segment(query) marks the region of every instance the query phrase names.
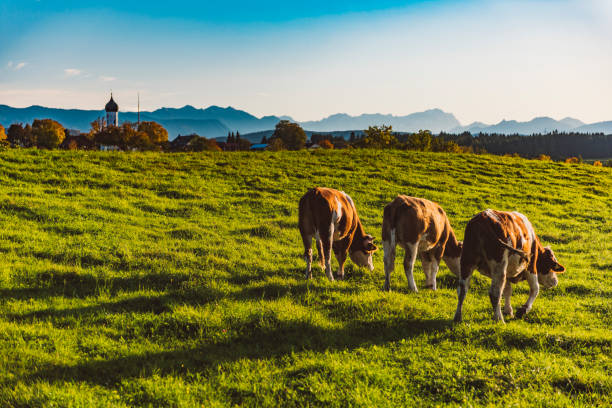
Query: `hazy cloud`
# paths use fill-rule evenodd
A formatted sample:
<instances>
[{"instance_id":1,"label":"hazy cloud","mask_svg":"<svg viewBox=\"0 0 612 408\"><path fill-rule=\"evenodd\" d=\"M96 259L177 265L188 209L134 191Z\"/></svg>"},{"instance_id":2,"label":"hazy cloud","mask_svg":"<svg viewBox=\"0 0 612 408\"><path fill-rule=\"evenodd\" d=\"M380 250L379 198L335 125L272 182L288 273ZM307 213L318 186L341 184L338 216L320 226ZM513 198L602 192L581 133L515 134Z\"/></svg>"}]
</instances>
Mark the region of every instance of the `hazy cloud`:
<instances>
[{"instance_id":1,"label":"hazy cloud","mask_svg":"<svg viewBox=\"0 0 612 408\"><path fill-rule=\"evenodd\" d=\"M66 68L68 69L64 69L64 72L67 77L72 77L77 76L81 74L81 70L73 68Z\"/></svg>"},{"instance_id":2,"label":"hazy cloud","mask_svg":"<svg viewBox=\"0 0 612 408\"><path fill-rule=\"evenodd\" d=\"M109 76L100 76L100 80L107 82L114 81L118 78L110 76Z\"/></svg>"},{"instance_id":3,"label":"hazy cloud","mask_svg":"<svg viewBox=\"0 0 612 408\"><path fill-rule=\"evenodd\" d=\"M22 62L14 63L13 61L9 61L7 65L7 69L14 71L16 71L20 70L25 67L28 63L26 62Z\"/></svg>"}]
</instances>

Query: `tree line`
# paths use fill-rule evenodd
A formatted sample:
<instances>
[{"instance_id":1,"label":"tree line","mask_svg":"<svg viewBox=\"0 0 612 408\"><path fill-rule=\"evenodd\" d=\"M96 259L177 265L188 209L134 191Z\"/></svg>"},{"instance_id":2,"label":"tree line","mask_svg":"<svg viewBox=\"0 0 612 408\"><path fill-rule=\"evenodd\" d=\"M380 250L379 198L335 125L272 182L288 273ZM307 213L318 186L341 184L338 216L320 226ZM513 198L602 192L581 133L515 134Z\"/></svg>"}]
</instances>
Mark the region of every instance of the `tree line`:
<instances>
[{"instance_id":1,"label":"tree line","mask_svg":"<svg viewBox=\"0 0 612 408\"><path fill-rule=\"evenodd\" d=\"M466 132L459 134L442 133L434 135L426 129L411 133L394 132L391 126L372 126L357 135L352 131L348 140L341 136L321 133L311 134L310 141L300 125L283 119L277 124L271 137L263 136L260 148L267 150L298 150L310 147L329 149L362 148L377 149L399 149L423 151L458 153L488 153L500 155L516 155L527 158L566 160L570 162L581 162L583 157L596 158L612 158L612 135L552 132L548 134L536 134L529 136L480 133L476 135ZM225 142L220 142L197 135L181 136L169 143L167 130L157 122L124 123L119 126L107 126L102 118L92 122L89 132L73 135L58 122L51 119L35 119L31 125L13 124L6 130L0 124L0 144L15 147L33 147L51 149L60 147L67 149L99 149L102 145L122 150L197 151L243 151L251 149L252 143L237 132L229 132ZM612 159L604 163L612 167Z\"/></svg>"}]
</instances>

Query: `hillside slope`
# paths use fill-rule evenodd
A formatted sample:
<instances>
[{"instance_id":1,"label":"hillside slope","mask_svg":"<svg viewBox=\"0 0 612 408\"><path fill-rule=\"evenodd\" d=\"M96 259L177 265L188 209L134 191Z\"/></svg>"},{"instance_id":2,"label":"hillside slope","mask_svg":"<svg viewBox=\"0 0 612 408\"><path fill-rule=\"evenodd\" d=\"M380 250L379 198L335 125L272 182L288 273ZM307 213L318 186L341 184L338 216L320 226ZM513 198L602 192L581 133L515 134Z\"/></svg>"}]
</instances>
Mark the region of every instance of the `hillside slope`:
<instances>
[{"instance_id":1,"label":"hillside slope","mask_svg":"<svg viewBox=\"0 0 612 408\"><path fill-rule=\"evenodd\" d=\"M612 404L612 294L610 237L612 233L612 173L611 169L499 157L368 150L314 152L177 154L76 152L13 150L0 152L0 253L0 406L380 406L486 405L493 406L603 406ZM460 239L470 216L487 208L519 210L528 216L545 244L550 245L567 269L556 289L541 292L526 320L509 319L506 325L493 324L487 291L490 280L476 273L464 309L464 324L451 324L456 302L456 281L445 266L439 271L438 292L426 291L419 262L415 274L420 293L408 293L399 251L390 294L381 290L384 280L382 250L376 253L374 273L347 262L347 281L330 283L317 268L311 281L304 280L303 250L297 227L297 201L308 188L319 185L339 188L353 196L366 230L380 240L382 208L399 193L430 198L444 206ZM514 289L514 307L525 301L528 287L524 282Z\"/></svg>"}]
</instances>

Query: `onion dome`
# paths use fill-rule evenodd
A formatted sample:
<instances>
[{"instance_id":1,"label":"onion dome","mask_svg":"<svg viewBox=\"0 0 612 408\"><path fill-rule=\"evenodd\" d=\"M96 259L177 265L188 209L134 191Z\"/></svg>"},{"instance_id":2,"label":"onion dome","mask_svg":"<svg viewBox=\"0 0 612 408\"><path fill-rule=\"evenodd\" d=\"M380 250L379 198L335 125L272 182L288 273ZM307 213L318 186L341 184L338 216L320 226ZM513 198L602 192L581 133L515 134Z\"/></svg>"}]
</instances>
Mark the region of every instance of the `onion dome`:
<instances>
[{"instance_id":1,"label":"onion dome","mask_svg":"<svg viewBox=\"0 0 612 408\"><path fill-rule=\"evenodd\" d=\"M105 109L106 112L118 112L118 107L117 103L113 100L112 94L111 92L111 97L108 103L106 104Z\"/></svg>"}]
</instances>

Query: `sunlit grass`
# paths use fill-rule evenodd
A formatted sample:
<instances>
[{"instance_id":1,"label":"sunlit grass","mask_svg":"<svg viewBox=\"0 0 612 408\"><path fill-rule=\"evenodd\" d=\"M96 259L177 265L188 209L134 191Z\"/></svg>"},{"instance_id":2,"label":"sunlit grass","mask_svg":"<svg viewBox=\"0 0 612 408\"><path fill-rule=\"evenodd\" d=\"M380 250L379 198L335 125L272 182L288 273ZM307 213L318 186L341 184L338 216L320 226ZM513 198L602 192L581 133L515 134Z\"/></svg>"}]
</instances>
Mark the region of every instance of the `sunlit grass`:
<instances>
[{"instance_id":1,"label":"sunlit grass","mask_svg":"<svg viewBox=\"0 0 612 408\"><path fill-rule=\"evenodd\" d=\"M217 406L240 405L277 406L396 406L400 405L583 406L612 404L612 368L612 250L612 171L606 168L488 156L373 151L191 154L10 151L0 153L0 402L0 406ZM456 326L450 322L456 305L456 279L442 266L437 291L409 292L399 257L389 293L381 291L384 279L381 250L375 254L375 272L347 264L347 281L330 283L316 267L311 281L303 280L303 250L297 227L297 201L312 186L328 186L346 191L355 201L367 232L380 239L383 206L400 193L421 196L441 203L461 239L466 222L482 209L519 210L528 216L545 244L551 245L567 272L556 289L541 292L526 320L509 320L506 325L493 324L487 292L489 280L477 273L464 307L464 323ZM514 290L515 308L528 297L525 282ZM424 278L418 262L415 274L418 287L423 289Z\"/></svg>"}]
</instances>

